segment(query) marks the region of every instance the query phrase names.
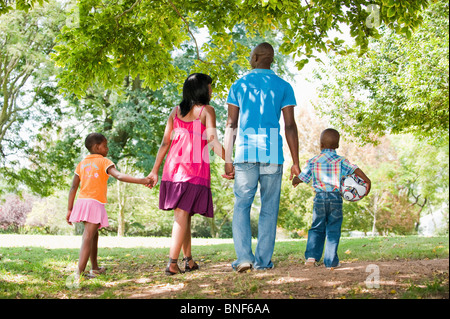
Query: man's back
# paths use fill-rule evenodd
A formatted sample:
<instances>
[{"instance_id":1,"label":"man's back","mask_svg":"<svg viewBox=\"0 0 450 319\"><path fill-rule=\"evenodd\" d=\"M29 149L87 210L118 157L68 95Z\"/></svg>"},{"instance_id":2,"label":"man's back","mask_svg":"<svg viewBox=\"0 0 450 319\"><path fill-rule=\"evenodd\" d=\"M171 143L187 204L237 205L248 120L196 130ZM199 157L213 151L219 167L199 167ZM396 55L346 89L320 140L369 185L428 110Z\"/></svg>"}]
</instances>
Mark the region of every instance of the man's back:
<instances>
[{"instance_id":1,"label":"man's back","mask_svg":"<svg viewBox=\"0 0 450 319\"><path fill-rule=\"evenodd\" d=\"M240 110L239 129L237 140L236 157L235 162L257 162L278 164L282 164L284 160L282 146L282 140L279 122L282 108L288 106L296 105L295 95L291 85L287 82L276 75L272 70L266 69L255 69L235 82L231 88L227 103L237 106Z\"/></svg>"}]
</instances>

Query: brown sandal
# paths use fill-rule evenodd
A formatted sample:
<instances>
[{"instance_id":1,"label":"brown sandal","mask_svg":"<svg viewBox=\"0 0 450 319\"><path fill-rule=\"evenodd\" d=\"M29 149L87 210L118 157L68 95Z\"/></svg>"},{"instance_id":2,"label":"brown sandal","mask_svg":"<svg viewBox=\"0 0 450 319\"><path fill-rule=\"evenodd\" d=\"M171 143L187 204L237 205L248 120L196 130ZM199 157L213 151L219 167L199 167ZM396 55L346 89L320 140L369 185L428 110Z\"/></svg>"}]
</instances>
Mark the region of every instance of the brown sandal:
<instances>
[{"instance_id":1,"label":"brown sandal","mask_svg":"<svg viewBox=\"0 0 450 319\"><path fill-rule=\"evenodd\" d=\"M97 276L98 275L106 273L106 268L104 267L100 267L97 269L92 269L90 270L90 274Z\"/></svg>"},{"instance_id":2,"label":"brown sandal","mask_svg":"<svg viewBox=\"0 0 450 319\"><path fill-rule=\"evenodd\" d=\"M185 272L190 272L196 270L200 269L199 268L198 264L194 262L194 264L191 268L189 265L189 261L192 260L192 256L188 257L184 257L183 260L184 262L185 260Z\"/></svg>"},{"instance_id":3,"label":"brown sandal","mask_svg":"<svg viewBox=\"0 0 450 319\"><path fill-rule=\"evenodd\" d=\"M178 261L179 260L175 259L169 258L169 262L165 270L165 274L169 276L174 275L179 273L183 273L185 272L181 271L177 264L177 266L178 271L176 272L174 272L170 271L170 264L175 263L176 265Z\"/></svg>"}]
</instances>

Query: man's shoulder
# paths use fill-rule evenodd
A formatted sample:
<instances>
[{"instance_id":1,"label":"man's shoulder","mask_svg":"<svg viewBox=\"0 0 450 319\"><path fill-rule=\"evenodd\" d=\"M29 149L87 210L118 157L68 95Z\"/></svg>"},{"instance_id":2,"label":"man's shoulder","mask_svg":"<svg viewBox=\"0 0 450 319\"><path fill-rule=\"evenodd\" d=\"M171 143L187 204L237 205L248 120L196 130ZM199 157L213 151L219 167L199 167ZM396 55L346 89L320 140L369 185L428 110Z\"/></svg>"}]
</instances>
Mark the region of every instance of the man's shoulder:
<instances>
[{"instance_id":1,"label":"man's shoulder","mask_svg":"<svg viewBox=\"0 0 450 319\"><path fill-rule=\"evenodd\" d=\"M233 83L230 89L234 91L238 91L242 89L246 90L246 89L254 87L261 87L259 86L267 87L267 86L276 88L281 92L289 91L293 92L293 88L290 83L274 73L259 73L249 72L238 79Z\"/></svg>"}]
</instances>

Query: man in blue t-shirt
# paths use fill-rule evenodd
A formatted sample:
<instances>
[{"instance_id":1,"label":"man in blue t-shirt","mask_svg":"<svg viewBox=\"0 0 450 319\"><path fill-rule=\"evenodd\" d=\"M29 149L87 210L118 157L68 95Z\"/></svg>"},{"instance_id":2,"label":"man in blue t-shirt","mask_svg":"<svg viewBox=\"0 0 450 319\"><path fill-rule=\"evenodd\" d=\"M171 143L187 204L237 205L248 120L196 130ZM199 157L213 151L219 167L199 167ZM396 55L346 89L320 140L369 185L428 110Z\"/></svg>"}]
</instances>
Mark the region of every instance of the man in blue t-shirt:
<instances>
[{"instance_id":1,"label":"man in blue t-shirt","mask_svg":"<svg viewBox=\"0 0 450 319\"><path fill-rule=\"evenodd\" d=\"M227 101L228 105L228 117L224 141L226 153L225 173L229 176L234 176L235 180L234 190L235 200L232 228L237 260L232 263L232 268L238 272L242 272L252 268L259 269L268 269L273 268L272 257L275 243L276 229L280 198L284 158L280 128L280 117L283 112L286 140L290 150L293 162L291 169L291 179L300 173L298 154L298 137L297 128L294 117L294 108L297 102L291 85L279 77L270 69L274 56L274 48L268 43L262 43L255 47L251 54L250 64L253 70L235 82L230 89ZM261 203L258 227L258 242L254 255L251 246L250 211L259 182L260 187ZM234 144L236 144L234 164L232 158Z\"/></svg>"}]
</instances>

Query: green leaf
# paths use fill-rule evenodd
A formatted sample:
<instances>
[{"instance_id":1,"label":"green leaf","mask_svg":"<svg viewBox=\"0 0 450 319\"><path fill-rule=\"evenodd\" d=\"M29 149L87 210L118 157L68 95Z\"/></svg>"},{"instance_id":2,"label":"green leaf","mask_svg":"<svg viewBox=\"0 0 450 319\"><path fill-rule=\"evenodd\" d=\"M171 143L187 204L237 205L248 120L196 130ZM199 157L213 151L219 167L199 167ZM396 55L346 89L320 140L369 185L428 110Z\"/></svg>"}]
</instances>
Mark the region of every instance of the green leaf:
<instances>
[{"instance_id":1,"label":"green leaf","mask_svg":"<svg viewBox=\"0 0 450 319\"><path fill-rule=\"evenodd\" d=\"M387 12L387 16L390 18L394 17L396 13L396 7L394 6L391 7L390 6Z\"/></svg>"}]
</instances>

